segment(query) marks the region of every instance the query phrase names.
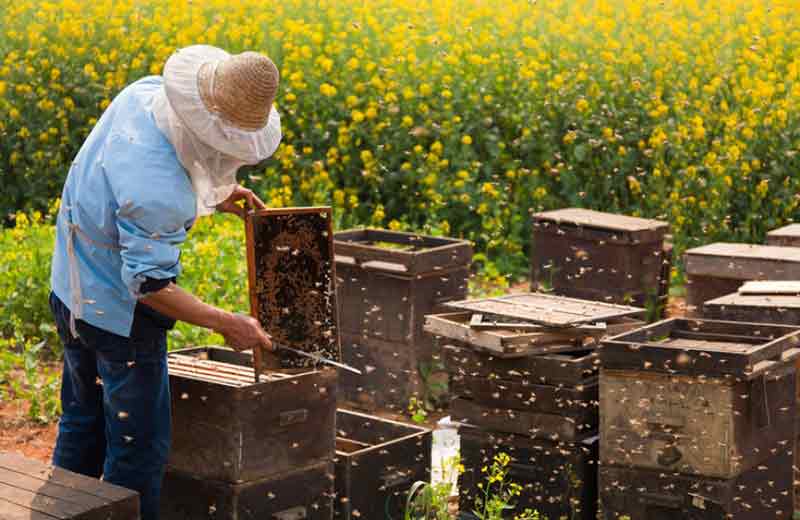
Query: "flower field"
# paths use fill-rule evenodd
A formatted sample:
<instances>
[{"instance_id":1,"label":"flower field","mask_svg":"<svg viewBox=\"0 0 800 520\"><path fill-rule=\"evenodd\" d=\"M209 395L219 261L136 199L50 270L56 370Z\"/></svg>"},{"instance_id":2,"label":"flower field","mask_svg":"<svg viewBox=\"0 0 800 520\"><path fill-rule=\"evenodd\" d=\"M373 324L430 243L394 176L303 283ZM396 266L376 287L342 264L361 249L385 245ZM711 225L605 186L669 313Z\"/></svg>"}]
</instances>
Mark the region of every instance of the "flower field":
<instances>
[{"instance_id":1,"label":"flower field","mask_svg":"<svg viewBox=\"0 0 800 520\"><path fill-rule=\"evenodd\" d=\"M278 154L264 169L250 171L249 181L272 205L333 204L340 227L363 224L420 229L469 237L506 273L524 273L529 212L572 204L670 220L678 249L715 239L754 240L798 213L798 130L800 13L791 0L511 0L500 3L481 0L289 0L267 4L253 0L161 1L0 0L0 213L45 208L58 193L70 160L106 105L129 81L158 72L174 48L199 42L214 44L233 52L260 49L275 59L283 76L279 101L286 136Z\"/></svg>"}]
</instances>

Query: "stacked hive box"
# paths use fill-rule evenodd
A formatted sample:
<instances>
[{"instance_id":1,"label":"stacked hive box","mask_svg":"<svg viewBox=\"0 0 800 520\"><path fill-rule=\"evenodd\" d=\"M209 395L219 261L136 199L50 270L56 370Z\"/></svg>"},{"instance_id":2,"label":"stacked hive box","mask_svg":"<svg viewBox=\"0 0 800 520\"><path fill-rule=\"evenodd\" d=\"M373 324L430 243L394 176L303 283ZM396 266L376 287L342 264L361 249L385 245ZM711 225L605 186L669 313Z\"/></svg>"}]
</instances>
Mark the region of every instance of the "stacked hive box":
<instances>
[{"instance_id":1,"label":"stacked hive box","mask_svg":"<svg viewBox=\"0 0 800 520\"><path fill-rule=\"evenodd\" d=\"M672 247L664 242L668 227L666 222L638 218L575 208L534 214L531 259L532 290L551 290L556 294L578 298L641 306L652 310L654 315L663 313L667 302L672 252Z\"/></svg>"},{"instance_id":2,"label":"stacked hive box","mask_svg":"<svg viewBox=\"0 0 800 520\"><path fill-rule=\"evenodd\" d=\"M609 329L624 330L642 324L630 317L643 315L642 309L540 294L522 294L493 299L448 303L454 312L427 316L425 329L442 341L445 364L450 375L452 398L450 414L454 420L461 423L461 458L465 470L459 481L462 511L471 511L475 506L475 498L483 493L477 486L487 477L480 469L491 465L495 455L502 452L510 456L509 477L523 487L516 511L532 508L549 518L568 518L593 519L596 511L596 462L598 413L597 356L592 350L594 341Z\"/></svg>"},{"instance_id":3,"label":"stacked hive box","mask_svg":"<svg viewBox=\"0 0 800 520\"><path fill-rule=\"evenodd\" d=\"M166 520L185 520L207 518L222 520L267 518L277 520L294 520L298 519L331 520L333 513L333 496L336 401L336 372L329 369L263 374L255 384L251 356L225 349L198 348L172 352L169 357L170 380L173 414L173 443L164 484L162 514Z\"/></svg>"},{"instance_id":4,"label":"stacked hive box","mask_svg":"<svg viewBox=\"0 0 800 520\"><path fill-rule=\"evenodd\" d=\"M601 508L607 520L626 517L654 519L693 518L723 519L792 518L792 467L795 420L795 361L800 353L800 329L795 327L702 320L670 319L606 340L601 348L600 405L600 485Z\"/></svg>"},{"instance_id":5,"label":"stacked hive box","mask_svg":"<svg viewBox=\"0 0 800 520\"><path fill-rule=\"evenodd\" d=\"M747 282L735 293L729 294L704 303L702 307L702 316L709 319L755 323L768 323L795 326L800 325L800 282L766 281L768 282ZM796 488L795 494L796 506L800 505L800 488ZM797 386L797 402L800 403L800 381ZM795 445L795 454L797 457L797 447L800 443L799 437ZM798 369L800 369L800 360L798 360ZM800 429L796 432L800 437Z\"/></svg>"},{"instance_id":6,"label":"stacked hive box","mask_svg":"<svg viewBox=\"0 0 800 520\"><path fill-rule=\"evenodd\" d=\"M380 519L402 518L409 491L416 481L430 482L432 432L428 429L347 410L338 410L337 417L336 459L336 500L334 516L337 520Z\"/></svg>"},{"instance_id":7,"label":"stacked hive box","mask_svg":"<svg viewBox=\"0 0 800 520\"><path fill-rule=\"evenodd\" d=\"M411 396L435 398L437 384L435 372L440 361L433 351L433 342L423 334L423 318L443 302L465 298L473 249L467 241L368 229L336 233L334 245L336 255L337 289L343 357L345 362L361 370L364 374L360 376L345 372L340 375L343 399L353 406L369 411L380 409L396 412L404 412Z\"/></svg>"},{"instance_id":8,"label":"stacked hive box","mask_svg":"<svg viewBox=\"0 0 800 520\"><path fill-rule=\"evenodd\" d=\"M754 280L800 280L800 248L736 243L715 243L709 245L687 250L684 255L685 268L687 279L686 303L690 314L698 315L704 302L735 292L743 282Z\"/></svg>"}]
</instances>

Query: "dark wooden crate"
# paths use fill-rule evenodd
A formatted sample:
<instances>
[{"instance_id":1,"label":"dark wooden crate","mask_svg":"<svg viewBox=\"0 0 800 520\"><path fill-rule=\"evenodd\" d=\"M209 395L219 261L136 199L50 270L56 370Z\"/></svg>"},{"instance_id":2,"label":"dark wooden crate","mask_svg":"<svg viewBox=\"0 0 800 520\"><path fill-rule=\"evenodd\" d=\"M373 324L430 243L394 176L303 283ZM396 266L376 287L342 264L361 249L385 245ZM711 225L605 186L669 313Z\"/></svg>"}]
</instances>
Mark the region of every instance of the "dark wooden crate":
<instances>
[{"instance_id":1,"label":"dark wooden crate","mask_svg":"<svg viewBox=\"0 0 800 520\"><path fill-rule=\"evenodd\" d=\"M601 462L607 465L626 466L720 478L731 478L761 464L776 450L792 450L796 413L795 399L796 369L793 360L772 365L749 379L739 379L732 377L703 377L636 371L601 370L600 384L601 438Z\"/></svg>"},{"instance_id":2,"label":"dark wooden crate","mask_svg":"<svg viewBox=\"0 0 800 520\"><path fill-rule=\"evenodd\" d=\"M716 243L688 250L684 254L685 271L687 276L687 286L686 303L690 312L696 314L704 302L736 291L743 281L756 280L800 280L800 248L758 245L738 243Z\"/></svg>"},{"instance_id":3,"label":"dark wooden crate","mask_svg":"<svg viewBox=\"0 0 800 520\"><path fill-rule=\"evenodd\" d=\"M579 443L558 443L545 440L534 440L521 436L493 433L465 427L461 427L459 432L461 439L460 456L464 471L459 477L460 508L462 512L471 512L475 507L475 497L483 492L477 485L482 482L486 487L486 473L482 472L482 468L491 466L495 455L505 453L511 457L508 478L523 487L513 513L521 513L526 508L534 509L549 519L595 520L597 508L597 454L598 438L594 437Z\"/></svg>"},{"instance_id":4,"label":"dark wooden crate","mask_svg":"<svg viewBox=\"0 0 800 520\"><path fill-rule=\"evenodd\" d=\"M13 454L0 452L0 517L4 520L46 520L54 518L76 520L136 520L140 519L139 497L136 492L105 482Z\"/></svg>"},{"instance_id":5,"label":"dark wooden crate","mask_svg":"<svg viewBox=\"0 0 800 520\"><path fill-rule=\"evenodd\" d=\"M798 357L800 350L800 327L727 321L673 318L604 340L599 351L603 368L688 375L711 376L755 377L766 368Z\"/></svg>"},{"instance_id":6,"label":"dark wooden crate","mask_svg":"<svg viewBox=\"0 0 800 520\"><path fill-rule=\"evenodd\" d=\"M445 396L435 395L435 384L446 384L446 376L441 361L441 356L435 353L433 346L418 347L406 343L388 342L374 338L351 336L343 333L342 338L344 362L360 370L363 374L359 375L348 371L339 371L339 388L341 399L350 406L370 412L384 410L399 414L404 414L412 396L421 399L427 397L436 400Z\"/></svg>"},{"instance_id":7,"label":"dark wooden crate","mask_svg":"<svg viewBox=\"0 0 800 520\"><path fill-rule=\"evenodd\" d=\"M766 238L766 245L781 246L796 247L800 246L800 224L790 224L783 227L768 232Z\"/></svg>"},{"instance_id":8,"label":"dark wooden crate","mask_svg":"<svg viewBox=\"0 0 800 520\"><path fill-rule=\"evenodd\" d=\"M544 385L521 381L454 375L450 379L450 395L466 398L481 406L497 409L560 415L570 418L580 424L596 422L599 394L597 381L591 381L576 387L557 385Z\"/></svg>"},{"instance_id":9,"label":"dark wooden crate","mask_svg":"<svg viewBox=\"0 0 800 520\"><path fill-rule=\"evenodd\" d=\"M479 378L488 380L499 379L517 383L522 383L576 387L589 384L596 379L599 371L600 361L598 353L592 350L553 353L519 358L502 358L478 352L468 346L450 343L442 347L442 360L452 380L461 377Z\"/></svg>"},{"instance_id":10,"label":"dark wooden crate","mask_svg":"<svg viewBox=\"0 0 800 520\"><path fill-rule=\"evenodd\" d=\"M176 471L167 471L164 480L162 495L161 513L163 520L195 520L199 519L228 520L333 520L334 474L332 463L328 462L297 469L265 479L261 479L239 484L202 479Z\"/></svg>"},{"instance_id":11,"label":"dark wooden crate","mask_svg":"<svg viewBox=\"0 0 800 520\"><path fill-rule=\"evenodd\" d=\"M532 438L571 442L582 440L596 434L599 422L598 411L596 406L587 407L585 415L576 418L556 413L546 413L499 408L484 405L463 397L457 397L450 403L450 413L453 420L459 422L486 430L524 435Z\"/></svg>"},{"instance_id":12,"label":"dark wooden crate","mask_svg":"<svg viewBox=\"0 0 800 520\"><path fill-rule=\"evenodd\" d=\"M735 292L728 295L705 302L702 307L702 317L708 319L749 322L754 323L769 323L795 326L800 325L800 295L778 294L741 294ZM783 286L783 282L769 282L770 285ZM797 384L798 400L800 402L800 384ZM798 369L800 369L800 360L798 360Z\"/></svg>"},{"instance_id":13,"label":"dark wooden crate","mask_svg":"<svg viewBox=\"0 0 800 520\"><path fill-rule=\"evenodd\" d=\"M674 520L678 519L697 520L763 520L767 519L788 520L793 517L792 468L792 456L784 452L778 452L766 460L763 464L732 479L714 479L705 477L681 475L662 471L614 467L601 465L599 473L600 505L603 520Z\"/></svg>"},{"instance_id":14,"label":"dark wooden crate","mask_svg":"<svg viewBox=\"0 0 800 520\"><path fill-rule=\"evenodd\" d=\"M259 210L248 214L246 224L247 250L251 311L275 342L301 351L311 351L333 360L341 359L337 314L331 207L291 208ZM316 361L279 348L276 353L283 368L311 367Z\"/></svg>"},{"instance_id":15,"label":"dark wooden crate","mask_svg":"<svg viewBox=\"0 0 800 520\"><path fill-rule=\"evenodd\" d=\"M248 481L282 473L294 468L332 459L334 453L337 388L337 373L332 369L302 371L292 374L279 374L280 379L234 387L195 379L189 376L170 374L173 417L173 439L169 462L170 469L202 478L231 482ZM218 348L204 347L174 351L170 355L190 355L242 366L252 365L251 355Z\"/></svg>"},{"instance_id":16,"label":"dark wooden crate","mask_svg":"<svg viewBox=\"0 0 800 520\"><path fill-rule=\"evenodd\" d=\"M409 490L416 481L430 481L432 431L428 429L355 412L340 409L337 414L336 488L335 517L348 520L402 518Z\"/></svg>"},{"instance_id":17,"label":"dark wooden crate","mask_svg":"<svg viewBox=\"0 0 800 520\"><path fill-rule=\"evenodd\" d=\"M441 304L448 301L462 299L467 295L470 262L472 258L472 250L467 242L444 239L435 239L449 245L433 247L431 251L442 249L448 251L447 262L442 261L438 269L434 269L439 252L428 262L404 258L409 255L427 255L424 250L418 253L409 253L401 250L383 249L364 245L360 242L346 242L351 232L336 233L336 262L339 311L342 332L354 336L371 337L386 341L419 345L429 344L430 340L423 332L422 327L425 315L431 313ZM389 259L399 256L396 260L367 260L361 256L363 248L380 250L383 256ZM416 271L430 263L429 271ZM402 262L412 262L407 268Z\"/></svg>"},{"instance_id":18,"label":"dark wooden crate","mask_svg":"<svg viewBox=\"0 0 800 520\"><path fill-rule=\"evenodd\" d=\"M535 214L533 220L531 271L532 290L547 288L558 294L586 299L646 306L666 294L669 280L663 280L664 262L670 263L671 252L664 250L663 241L669 225L665 222L574 208L558 210Z\"/></svg>"}]
</instances>

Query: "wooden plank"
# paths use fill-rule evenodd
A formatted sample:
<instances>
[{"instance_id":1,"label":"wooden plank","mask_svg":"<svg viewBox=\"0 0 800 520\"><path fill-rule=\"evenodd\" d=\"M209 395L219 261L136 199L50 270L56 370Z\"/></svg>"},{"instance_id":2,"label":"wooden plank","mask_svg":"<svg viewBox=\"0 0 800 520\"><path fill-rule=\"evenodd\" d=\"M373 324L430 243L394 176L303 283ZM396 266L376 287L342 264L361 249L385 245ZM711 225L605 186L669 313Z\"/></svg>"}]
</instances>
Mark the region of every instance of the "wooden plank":
<instances>
[{"instance_id":1,"label":"wooden plank","mask_svg":"<svg viewBox=\"0 0 800 520\"><path fill-rule=\"evenodd\" d=\"M68 520L73 519L77 520L90 519L89 514L94 508L79 503L71 502L43 495L3 483L0 483L0 495L5 500L25 508L54 517L61 520Z\"/></svg>"},{"instance_id":2,"label":"wooden plank","mask_svg":"<svg viewBox=\"0 0 800 520\"><path fill-rule=\"evenodd\" d=\"M20 506L12 502L6 500L0 495L0 517L3 520L52 520L57 517L42 513L37 511L33 511L29 508Z\"/></svg>"},{"instance_id":3,"label":"wooden plank","mask_svg":"<svg viewBox=\"0 0 800 520\"><path fill-rule=\"evenodd\" d=\"M109 499L104 499L77 489L46 481L4 468L0 468L0 484L3 484L48 497L78 504L91 508L102 508L112 503Z\"/></svg>"},{"instance_id":4,"label":"wooden plank","mask_svg":"<svg viewBox=\"0 0 800 520\"><path fill-rule=\"evenodd\" d=\"M703 276L741 280L800 280L800 248L758 245L741 243L725 243L721 242L688 250L684 253L685 267L687 274L691 276Z\"/></svg>"},{"instance_id":5,"label":"wooden plank","mask_svg":"<svg viewBox=\"0 0 800 520\"><path fill-rule=\"evenodd\" d=\"M667 222L602 212L580 208L567 208L552 211L537 213L532 216L535 221L546 221L561 224L566 224L612 231L627 232L650 231L654 230L666 232L669 226Z\"/></svg>"},{"instance_id":6,"label":"wooden plank","mask_svg":"<svg viewBox=\"0 0 800 520\"><path fill-rule=\"evenodd\" d=\"M328 207L316 208L268 209L248 213L246 225L251 312L275 342L302 351L312 352L335 361L341 361L336 300L336 282L333 244L332 210ZM277 355L283 368L313 367L317 362L306 357L279 349Z\"/></svg>"},{"instance_id":7,"label":"wooden plank","mask_svg":"<svg viewBox=\"0 0 800 520\"><path fill-rule=\"evenodd\" d=\"M796 296L800 295L800 281L747 281L739 289L738 293L742 295L789 295Z\"/></svg>"},{"instance_id":8,"label":"wooden plank","mask_svg":"<svg viewBox=\"0 0 800 520\"><path fill-rule=\"evenodd\" d=\"M779 295L756 295L733 293L705 302L704 307L713 306L742 307L775 308L776 309L782 308L789 309L795 309L800 308L800 295L794 296L778 294Z\"/></svg>"},{"instance_id":9,"label":"wooden plank","mask_svg":"<svg viewBox=\"0 0 800 520\"><path fill-rule=\"evenodd\" d=\"M604 321L614 318L643 315L646 310L633 307L548 295L540 293L510 294L501 297L451 302L444 304L448 308L475 312L507 318L519 319L551 326L568 326L597 321Z\"/></svg>"},{"instance_id":10,"label":"wooden plank","mask_svg":"<svg viewBox=\"0 0 800 520\"><path fill-rule=\"evenodd\" d=\"M68 471L62 468L52 466L11 453L0 452L0 467L12 471L18 472L28 476L78 490L111 501L123 501L135 498L138 504L137 493L128 489L89 477Z\"/></svg>"}]
</instances>

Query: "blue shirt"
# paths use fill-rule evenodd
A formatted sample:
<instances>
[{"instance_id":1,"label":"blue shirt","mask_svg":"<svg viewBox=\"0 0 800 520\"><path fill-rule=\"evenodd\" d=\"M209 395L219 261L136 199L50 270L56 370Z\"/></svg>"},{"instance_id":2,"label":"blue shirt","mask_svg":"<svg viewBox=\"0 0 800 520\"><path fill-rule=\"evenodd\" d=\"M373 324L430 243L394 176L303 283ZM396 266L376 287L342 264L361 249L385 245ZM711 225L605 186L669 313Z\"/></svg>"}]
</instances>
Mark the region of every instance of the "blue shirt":
<instances>
[{"instance_id":1,"label":"blue shirt","mask_svg":"<svg viewBox=\"0 0 800 520\"><path fill-rule=\"evenodd\" d=\"M196 201L189 176L180 163L173 147L156 125L150 107L153 96L162 86L162 77L152 76L139 80L122 90L105 111L85 141L72 164L62 194L51 275L52 292L75 314L75 295L80 294L83 321L102 329L129 338L142 283L148 279L163 280L177 277L180 272L180 247L196 215ZM67 249L71 222L77 229L72 238L81 293L76 293L70 282L70 259Z\"/></svg>"}]
</instances>

